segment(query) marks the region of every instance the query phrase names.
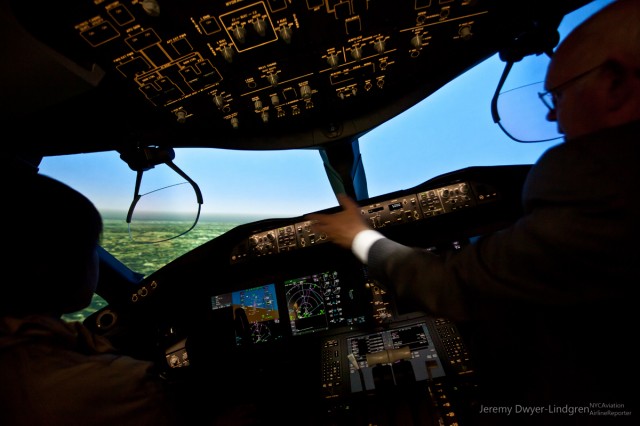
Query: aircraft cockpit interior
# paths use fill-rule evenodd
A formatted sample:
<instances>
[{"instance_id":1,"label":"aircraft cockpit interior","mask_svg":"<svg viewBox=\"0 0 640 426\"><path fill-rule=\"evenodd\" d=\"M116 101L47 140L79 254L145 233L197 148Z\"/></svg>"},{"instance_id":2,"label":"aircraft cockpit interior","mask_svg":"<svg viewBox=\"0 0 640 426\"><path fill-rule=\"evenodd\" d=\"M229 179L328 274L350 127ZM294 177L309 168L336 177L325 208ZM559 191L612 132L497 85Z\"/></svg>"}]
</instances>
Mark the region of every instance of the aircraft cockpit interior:
<instances>
[{"instance_id":1,"label":"aircraft cockpit interior","mask_svg":"<svg viewBox=\"0 0 640 426\"><path fill-rule=\"evenodd\" d=\"M498 95L505 78L529 57L549 57L560 40L558 29L565 17L592 3L586 0L515 2L507 0L233 0L227 1L123 0L23 1L3 0L1 13L5 55L2 88L3 127L14 131L4 151L46 173L48 161L110 153L128 177L126 188L118 193L128 200L117 217L118 237L100 248L99 305L80 320L127 355L153 361L200 417L231 407L249 407L263 424L352 425L470 425L483 389L476 379L487 359L503 357L474 325L397 309L393 293L368 276L367 266L311 228L307 213L340 211L334 194L346 193L358 202L363 217L374 229L399 242L437 253L460 250L476 238L509 225L522 214L521 188L533 161L457 166L429 176L430 162L442 162L462 151L444 134L434 143L448 152L407 165L392 158L409 142L391 132L385 137L396 146L378 168L390 176L411 173L421 179L375 192L363 141L368 133L434 97L452 81L493 58L499 64L485 85L494 98L481 100L496 129L503 127L514 146L524 141L505 123L509 110L501 107ZM296 157L277 164L278 152L312 154L324 185L300 173L270 191L290 193L292 201L278 210L277 194L253 205L240 189L226 201L215 197L237 178L208 181L194 172L189 160L206 170L204 160L182 153L193 149L248 156L271 151L274 169L295 168ZM144 209L151 193L143 189L152 172L161 168L182 181L190 216L170 231L160 215ZM272 215L233 224L218 232L205 227L209 205ZM256 186L271 179L271 173L258 162L234 166L239 175L253 173ZM160 249L194 237L191 247L159 264ZM101 166L81 170L76 186L81 192ZM403 124L407 130L430 121L427 113ZM449 115L449 127L472 126L470 120ZM121 258L125 251L136 252L134 268ZM106 204L104 233L110 232L110 207ZM451 101L460 105L476 101L462 95ZM307 207L299 200L315 198L324 202ZM108 180L95 193L111 193Z\"/></svg>"}]
</instances>

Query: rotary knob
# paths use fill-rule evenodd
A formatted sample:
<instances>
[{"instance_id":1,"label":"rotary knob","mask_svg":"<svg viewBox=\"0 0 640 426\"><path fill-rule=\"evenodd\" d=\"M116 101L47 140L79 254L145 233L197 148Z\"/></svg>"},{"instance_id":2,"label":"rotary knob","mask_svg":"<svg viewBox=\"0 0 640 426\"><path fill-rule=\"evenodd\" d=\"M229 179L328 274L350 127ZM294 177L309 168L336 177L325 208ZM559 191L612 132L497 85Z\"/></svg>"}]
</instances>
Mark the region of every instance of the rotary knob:
<instances>
[{"instance_id":1,"label":"rotary knob","mask_svg":"<svg viewBox=\"0 0 640 426\"><path fill-rule=\"evenodd\" d=\"M357 61L361 59L363 55L363 51L362 47L358 46L356 47L354 47L351 51L351 55L353 59Z\"/></svg>"},{"instance_id":2,"label":"rotary knob","mask_svg":"<svg viewBox=\"0 0 640 426\"><path fill-rule=\"evenodd\" d=\"M229 45L227 45L222 48L222 54L225 60L230 63L233 61L233 57L234 53L233 48Z\"/></svg>"},{"instance_id":3,"label":"rotary knob","mask_svg":"<svg viewBox=\"0 0 640 426\"><path fill-rule=\"evenodd\" d=\"M146 13L150 16L154 17L158 17L160 14L160 7L157 1L158 0L142 0L141 5L145 13Z\"/></svg>"},{"instance_id":4,"label":"rotary knob","mask_svg":"<svg viewBox=\"0 0 640 426\"><path fill-rule=\"evenodd\" d=\"M469 25L464 25L466 26L462 26L459 30L459 34L462 39L466 40L470 39L473 35L471 28Z\"/></svg>"},{"instance_id":5,"label":"rotary knob","mask_svg":"<svg viewBox=\"0 0 640 426\"><path fill-rule=\"evenodd\" d=\"M327 58L327 62L330 66L332 68L336 68L339 63L339 59L338 55L334 54L330 54Z\"/></svg>"},{"instance_id":6,"label":"rotary knob","mask_svg":"<svg viewBox=\"0 0 640 426\"><path fill-rule=\"evenodd\" d=\"M232 33L235 39L240 43L244 43L245 41L246 31L244 27L242 26L237 25L232 29Z\"/></svg>"},{"instance_id":7,"label":"rotary knob","mask_svg":"<svg viewBox=\"0 0 640 426\"><path fill-rule=\"evenodd\" d=\"M181 109L175 112L177 122L181 124L185 123L187 114L185 110Z\"/></svg>"},{"instance_id":8,"label":"rotary knob","mask_svg":"<svg viewBox=\"0 0 640 426\"><path fill-rule=\"evenodd\" d=\"M287 44L291 43L292 37L292 31L290 27L288 26L284 26L280 28L279 33L280 31L280 36Z\"/></svg>"},{"instance_id":9,"label":"rotary knob","mask_svg":"<svg viewBox=\"0 0 640 426\"><path fill-rule=\"evenodd\" d=\"M278 78L277 74L271 73L267 76L267 78L268 82L272 85L270 86L276 86L278 83Z\"/></svg>"},{"instance_id":10,"label":"rotary knob","mask_svg":"<svg viewBox=\"0 0 640 426\"><path fill-rule=\"evenodd\" d=\"M224 106L224 100L222 96L220 95L216 95L213 97L213 101L216 106L218 109L222 109Z\"/></svg>"},{"instance_id":11,"label":"rotary knob","mask_svg":"<svg viewBox=\"0 0 640 426\"><path fill-rule=\"evenodd\" d=\"M383 40L379 40L375 42L373 46L377 53L382 53L384 52L386 48L385 41Z\"/></svg>"},{"instance_id":12,"label":"rotary knob","mask_svg":"<svg viewBox=\"0 0 640 426\"><path fill-rule=\"evenodd\" d=\"M312 92L310 86L307 84L305 84L300 87L301 95L301 97L304 99L309 99L311 96Z\"/></svg>"},{"instance_id":13,"label":"rotary knob","mask_svg":"<svg viewBox=\"0 0 640 426\"><path fill-rule=\"evenodd\" d=\"M266 30L266 25L264 19L260 18L258 18L253 22L253 26L256 32L261 36L265 36Z\"/></svg>"},{"instance_id":14,"label":"rotary knob","mask_svg":"<svg viewBox=\"0 0 640 426\"><path fill-rule=\"evenodd\" d=\"M415 49L422 47L423 40L421 35L417 34L411 40L411 44Z\"/></svg>"}]
</instances>

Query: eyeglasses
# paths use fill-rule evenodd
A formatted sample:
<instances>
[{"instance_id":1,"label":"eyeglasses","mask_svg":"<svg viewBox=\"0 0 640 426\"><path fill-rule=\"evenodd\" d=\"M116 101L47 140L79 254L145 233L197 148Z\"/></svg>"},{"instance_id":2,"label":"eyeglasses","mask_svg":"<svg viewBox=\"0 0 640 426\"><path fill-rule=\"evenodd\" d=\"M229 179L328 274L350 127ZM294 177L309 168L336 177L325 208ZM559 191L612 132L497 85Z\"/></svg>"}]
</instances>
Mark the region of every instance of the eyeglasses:
<instances>
[{"instance_id":1,"label":"eyeglasses","mask_svg":"<svg viewBox=\"0 0 640 426\"><path fill-rule=\"evenodd\" d=\"M556 124L546 119L548 109L540 103L536 95L544 90L544 82L539 82L530 84L505 91L502 88L515 62L508 61L498 83L491 101L491 113L493 120L506 135L513 140L520 143L548 142L562 137Z\"/></svg>"},{"instance_id":2,"label":"eyeglasses","mask_svg":"<svg viewBox=\"0 0 640 426\"><path fill-rule=\"evenodd\" d=\"M556 86L553 88L542 92L538 92L538 96L542 102L551 112L555 111L557 103L558 96L568 87L599 68L605 64L602 63L585 71Z\"/></svg>"}]
</instances>

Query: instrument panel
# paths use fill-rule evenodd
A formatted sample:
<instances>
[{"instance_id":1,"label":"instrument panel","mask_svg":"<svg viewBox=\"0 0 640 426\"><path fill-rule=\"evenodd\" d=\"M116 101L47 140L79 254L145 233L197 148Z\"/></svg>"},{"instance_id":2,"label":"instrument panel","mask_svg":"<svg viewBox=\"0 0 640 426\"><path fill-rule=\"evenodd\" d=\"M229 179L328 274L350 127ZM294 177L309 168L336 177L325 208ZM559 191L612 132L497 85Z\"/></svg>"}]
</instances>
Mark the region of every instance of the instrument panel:
<instances>
[{"instance_id":1,"label":"instrument panel","mask_svg":"<svg viewBox=\"0 0 640 426\"><path fill-rule=\"evenodd\" d=\"M418 312L399 312L392 294L368 275L368 270L350 252L319 238L312 244L304 245L315 237L302 217L275 219L241 225L199 247L148 277L140 288L149 289L123 305L111 305L95 315L93 325L99 333L115 336L114 342L141 357L157 358L160 349L161 362L170 377L186 375L194 381L217 381L229 388L229 398L239 392L246 401L291 402L303 415L312 410L319 425L334 424L334 414L341 422L356 399L367 405L385 395L419 387L421 396L433 392L440 395L431 401L453 426L461 414L451 401L461 398L459 389L472 389L475 371L473 355L458 324ZM360 201L361 211L376 229L397 241L436 252L461 250L477 235L504 227L521 215L520 192L530 166L473 167L444 175L409 189ZM249 251L252 241L272 245L272 249ZM248 249L238 259L239 247Z\"/></svg>"}]
</instances>

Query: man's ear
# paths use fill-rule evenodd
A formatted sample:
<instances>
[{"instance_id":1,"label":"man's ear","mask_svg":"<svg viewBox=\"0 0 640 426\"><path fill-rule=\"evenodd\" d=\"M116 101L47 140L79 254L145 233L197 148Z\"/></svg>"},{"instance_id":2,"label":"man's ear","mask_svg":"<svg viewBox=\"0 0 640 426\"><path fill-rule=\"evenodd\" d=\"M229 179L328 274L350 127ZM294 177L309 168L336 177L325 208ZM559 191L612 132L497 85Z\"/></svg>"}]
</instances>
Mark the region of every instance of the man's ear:
<instances>
[{"instance_id":1,"label":"man's ear","mask_svg":"<svg viewBox=\"0 0 640 426\"><path fill-rule=\"evenodd\" d=\"M606 111L613 112L623 109L628 103L632 101L635 94L632 88L632 79L636 77L633 75L634 71L617 60L608 60L603 67L603 79L606 83L605 89L606 91L604 99Z\"/></svg>"}]
</instances>

